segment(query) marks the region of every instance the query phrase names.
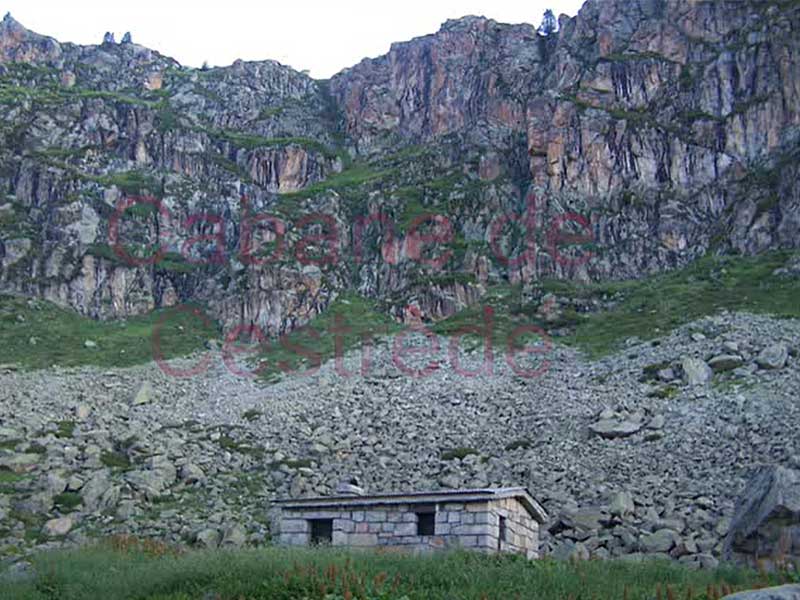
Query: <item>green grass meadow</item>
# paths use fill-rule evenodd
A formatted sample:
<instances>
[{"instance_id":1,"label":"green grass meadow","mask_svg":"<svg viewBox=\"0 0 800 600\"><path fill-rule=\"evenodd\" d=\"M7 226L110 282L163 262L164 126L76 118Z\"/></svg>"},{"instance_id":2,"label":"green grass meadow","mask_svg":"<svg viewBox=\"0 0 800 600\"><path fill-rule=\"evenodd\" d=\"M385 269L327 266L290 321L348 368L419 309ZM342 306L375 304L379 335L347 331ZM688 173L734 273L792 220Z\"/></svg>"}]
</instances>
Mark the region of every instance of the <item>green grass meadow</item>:
<instances>
[{"instance_id":1,"label":"green grass meadow","mask_svg":"<svg viewBox=\"0 0 800 600\"><path fill-rule=\"evenodd\" d=\"M33 576L26 580L1 583L0 598L23 600L337 600L569 600L632 600L679 599L710 600L730 591L777 584L785 579L732 568L696 571L667 562L586 561L582 562L529 561L515 556L496 557L460 552L420 556L373 552L356 553L332 550L293 550L278 548L232 551L224 550L176 554L156 544L119 547L106 544L88 549L47 553L34 558Z\"/></svg>"},{"instance_id":2,"label":"green grass meadow","mask_svg":"<svg viewBox=\"0 0 800 600\"><path fill-rule=\"evenodd\" d=\"M82 316L71 310L58 307L48 302L0 295L0 364L14 363L24 368L45 369L53 366L74 367L88 365L103 367L125 367L148 362L159 356L167 359L187 355L201 348L206 341L219 335L213 322L197 306L158 310L145 315L117 321L98 321Z\"/></svg>"}]
</instances>

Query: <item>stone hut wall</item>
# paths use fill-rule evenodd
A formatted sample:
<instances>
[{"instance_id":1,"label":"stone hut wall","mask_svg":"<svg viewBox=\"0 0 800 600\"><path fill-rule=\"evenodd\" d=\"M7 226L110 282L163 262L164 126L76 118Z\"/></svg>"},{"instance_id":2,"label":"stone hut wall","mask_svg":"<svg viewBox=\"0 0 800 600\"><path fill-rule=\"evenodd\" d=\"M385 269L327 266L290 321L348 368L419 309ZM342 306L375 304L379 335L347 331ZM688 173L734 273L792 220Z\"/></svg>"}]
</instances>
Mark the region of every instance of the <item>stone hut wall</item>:
<instances>
[{"instance_id":1,"label":"stone hut wall","mask_svg":"<svg viewBox=\"0 0 800 600\"><path fill-rule=\"evenodd\" d=\"M525 554L530 559L539 559L539 523L532 518L520 501L514 498L509 498L496 501L492 503L492 513L498 525L492 529L495 534L499 533L499 520L501 516L506 518L506 541L499 543L499 551Z\"/></svg>"},{"instance_id":2,"label":"stone hut wall","mask_svg":"<svg viewBox=\"0 0 800 600\"><path fill-rule=\"evenodd\" d=\"M419 536L417 513L421 507L414 504L393 504L324 510L283 510L280 525L279 543L291 546L304 546L310 543L310 519L332 519L332 545L358 548L389 547L413 551L426 551L449 548L460 548L490 552L512 552L524 554L530 558L538 557L538 525L515 498L495 501L463 503L440 503L436 506L435 535ZM506 542L499 543L499 516L506 517Z\"/></svg>"}]
</instances>

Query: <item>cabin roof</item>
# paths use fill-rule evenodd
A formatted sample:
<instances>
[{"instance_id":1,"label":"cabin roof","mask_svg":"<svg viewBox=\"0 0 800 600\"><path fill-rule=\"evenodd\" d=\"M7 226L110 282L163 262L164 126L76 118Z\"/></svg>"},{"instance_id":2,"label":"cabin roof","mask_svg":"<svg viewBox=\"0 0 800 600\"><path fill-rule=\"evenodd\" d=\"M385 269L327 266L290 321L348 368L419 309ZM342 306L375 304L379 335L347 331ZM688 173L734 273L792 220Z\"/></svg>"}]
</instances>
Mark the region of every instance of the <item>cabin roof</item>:
<instances>
[{"instance_id":1,"label":"cabin roof","mask_svg":"<svg viewBox=\"0 0 800 600\"><path fill-rule=\"evenodd\" d=\"M279 507L286 510L313 510L324 509L331 510L382 505L447 503L456 502L468 503L483 502L512 498L518 499L531 516L539 523L547 522L548 515L542 506L535 500L525 487L508 487L506 488L485 488L408 492L400 492L358 495L342 495L318 497L282 499L275 502Z\"/></svg>"}]
</instances>

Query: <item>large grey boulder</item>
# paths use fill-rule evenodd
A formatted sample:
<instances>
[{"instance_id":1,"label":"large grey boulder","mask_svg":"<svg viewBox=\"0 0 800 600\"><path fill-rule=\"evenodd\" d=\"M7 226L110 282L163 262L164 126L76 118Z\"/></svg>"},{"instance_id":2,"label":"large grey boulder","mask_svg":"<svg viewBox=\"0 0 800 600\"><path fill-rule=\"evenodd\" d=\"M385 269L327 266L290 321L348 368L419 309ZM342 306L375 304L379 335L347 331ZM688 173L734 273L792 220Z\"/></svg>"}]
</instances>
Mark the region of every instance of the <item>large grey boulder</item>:
<instances>
[{"instance_id":1,"label":"large grey boulder","mask_svg":"<svg viewBox=\"0 0 800 600\"><path fill-rule=\"evenodd\" d=\"M71 530L73 526L73 520L69 517L63 517L49 520L44 524L43 531L48 537L61 537L67 535Z\"/></svg>"},{"instance_id":2,"label":"large grey boulder","mask_svg":"<svg viewBox=\"0 0 800 600\"><path fill-rule=\"evenodd\" d=\"M179 472L179 476L180 480L187 484L192 484L206 481L206 476L203 470L198 466L192 463L187 463L182 466Z\"/></svg>"},{"instance_id":3,"label":"large grey boulder","mask_svg":"<svg viewBox=\"0 0 800 600\"><path fill-rule=\"evenodd\" d=\"M570 540L564 540L557 545L553 550L550 555L553 559L562 561L573 560L588 560L590 555L587 549L583 543Z\"/></svg>"},{"instance_id":4,"label":"large grey boulder","mask_svg":"<svg viewBox=\"0 0 800 600\"><path fill-rule=\"evenodd\" d=\"M641 551L649 554L656 553L665 553L671 550L675 545L679 543L681 539L679 533L673 530L664 528L648 534L642 535L639 542Z\"/></svg>"},{"instance_id":5,"label":"large grey boulder","mask_svg":"<svg viewBox=\"0 0 800 600\"><path fill-rule=\"evenodd\" d=\"M777 466L761 467L749 481L737 504L735 514L723 547L725 559L754 564L757 560L764 564L769 565L783 560L800 558L800 472Z\"/></svg>"},{"instance_id":6,"label":"large grey boulder","mask_svg":"<svg viewBox=\"0 0 800 600\"><path fill-rule=\"evenodd\" d=\"M637 412L632 414L625 412L618 412L607 409L598 414L598 421L589 426L589 430L593 433L607 439L621 438L630 436L642 430L644 426L644 414Z\"/></svg>"},{"instance_id":7,"label":"large grey boulder","mask_svg":"<svg viewBox=\"0 0 800 600\"><path fill-rule=\"evenodd\" d=\"M86 482L80 492L83 500L84 507L91 512L96 512L115 507L119 499L120 491L118 487L113 485L110 475L108 471L99 471L90 480Z\"/></svg>"},{"instance_id":8,"label":"large grey boulder","mask_svg":"<svg viewBox=\"0 0 800 600\"><path fill-rule=\"evenodd\" d=\"M14 473L21 474L34 470L42 459L41 455L36 453L26 453L22 454L13 454L9 456L0 456L0 469L8 470Z\"/></svg>"},{"instance_id":9,"label":"large grey boulder","mask_svg":"<svg viewBox=\"0 0 800 600\"><path fill-rule=\"evenodd\" d=\"M761 351L756 359L756 363L763 369L780 369L785 365L788 359L789 353L787 345L782 343L778 343L767 346Z\"/></svg>"},{"instance_id":10,"label":"large grey boulder","mask_svg":"<svg viewBox=\"0 0 800 600\"><path fill-rule=\"evenodd\" d=\"M602 419L595 423L591 424L589 428L591 432L606 439L624 438L632 435L640 431L643 427L643 423L626 420L610 419Z\"/></svg>"},{"instance_id":11,"label":"large grey boulder","mask_svg":"<svg viewBox=\"0 0 800 600\"><path fill-rule=\"evenodd\" d=\"M247 535L245 530L239 525L231 525L224 530L220 544L221 546L226 547L241 548L247 543Z\"/></svg>"},{"instance_id":12,"label":"large grey boulder","mask_svg":"<svg viewBox=\"0 0 800 600\"><path fill-rule=\"evenodd\" d=\"M217 548L219 546L221 539L221 534L217 529L211 528L207 528L197 532L195 540L197 545L204 548L211 549Z\"/></svg>"},{"instance_id":13,"label":"large grey boulder","mask_svg":"<svg viewBox=\"0 0 800 600\"><path fill-rule=\"evenodd\" d=\"M722 600L800 600L800 585L784 585L784 586L758 590L742 592L726 596Z\"/></svg>"},{"instance_id":14,"label":"large grey boulder","mask_svg":"<svg viewBox=\"0 0 800 600\"><path fill-rule=\"evenodd\" d=\"M158 497L173 484L174 484L177 478L177 470L175 466L166 456L161 455L157 455L148 459L145 463L145 468L127 473L125 476L126 481L135 489L141 492L150 499L154 499Z\"/></svg>"},{"instance_id":15,"label":"large grey boulder","mask_svg":"<svg viewBox=\"0 0 800 600\"><path fill-rule=\"evenodd\" d=\"M744 361L741 356L734 354L724 354L715 356L709 360L708 364L714 372L721 372L733 370L743 365Z\"/></svg>"},{"instance_id":16,"label":"large grey boulder","mask_svg":"<svg viewBox=\"0 0 800 600\"><path fill-rule=\"evenodd\" d=\"M628 491L622 491L615 494L611 499L609 506L609 514L620 517L625 517L634 513L635 509L635 505L633 497Z\"/></svg>"},{"instance_id":17,"label":"large grey boulder","mask_svg":"<svg viewBox=\"0 0 800 600\"><path fill-rule=\"evenodd\" d=\"M690 357L685 357L682 361L682 367L685 379L688 384L693 386L706 384L713 378L713 372L706 362L701 359Z\"/></svg>"}]
</instances>

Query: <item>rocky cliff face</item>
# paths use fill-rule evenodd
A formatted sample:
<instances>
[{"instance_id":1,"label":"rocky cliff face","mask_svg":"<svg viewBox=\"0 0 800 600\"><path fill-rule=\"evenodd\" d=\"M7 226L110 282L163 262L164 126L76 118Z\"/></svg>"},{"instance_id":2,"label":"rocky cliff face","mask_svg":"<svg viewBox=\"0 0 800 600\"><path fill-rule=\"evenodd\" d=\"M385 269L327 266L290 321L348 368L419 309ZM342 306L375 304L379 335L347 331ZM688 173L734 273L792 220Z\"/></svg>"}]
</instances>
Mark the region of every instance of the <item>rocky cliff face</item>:
<instances>
[{"instance_id":1,"label":"rocky cliff face","mask_svg":"<svg viewBox=\"0 0 800 600\"><path fill-rule=\"evenodd\" d=\"M120 317L189 300L204 302L226 327L256 324L272 335L296 328L321 311L345 288L382 299L399 318L415 303L425 319L448 316L474 301L492 284L554 276L584 279L637 277L687 263L707 251L754 252L799 246L800 188L797 184L800 81L800 7L793 2L588 1L575 18L561 17L559 33L544 37L528 25L504 25L476 16L448 22L435 34L393 45L387 56L366 60L323 83L270 61L197 71L128 41L81 48L32 33L8 16L0 26L0 183L1 289L51 299L98 318ZM437 253L420 240L426 212L444 215L452 227ZM546 248L571 221L584 237L582 250L563 251L576 260L563 260ZM530 206L535 193L534 237L522 235L508 224ZM124 259L149 256L159 244L163 251L156 261Z\"/></svg>"},{"instance_id":2,"label":"rocky cliff face","mask_svg":"<svg viewBox=\"0 0 800 600\"><path fill-rule=\"evenodd\" d=\"M438 34L394 46L387 56L363 62L335 77L331 88L345 111L347 130L360 150L368 151L399 138L422 142L451 131L521 132L529 155L529 181L554 212L568 206L589 217L600 249L589 270L594 277L635 277L680 263L720 245L749 253L796 245L798 199L796 185L799 81L798 46L792 34L797 20L796 6L765 3L728 3L645 0L638 2L588 2L574 19L561 17L559 35L542 38L529 26L506 26L475 17L446 23Z\"/></svg>"}]
</instances>

